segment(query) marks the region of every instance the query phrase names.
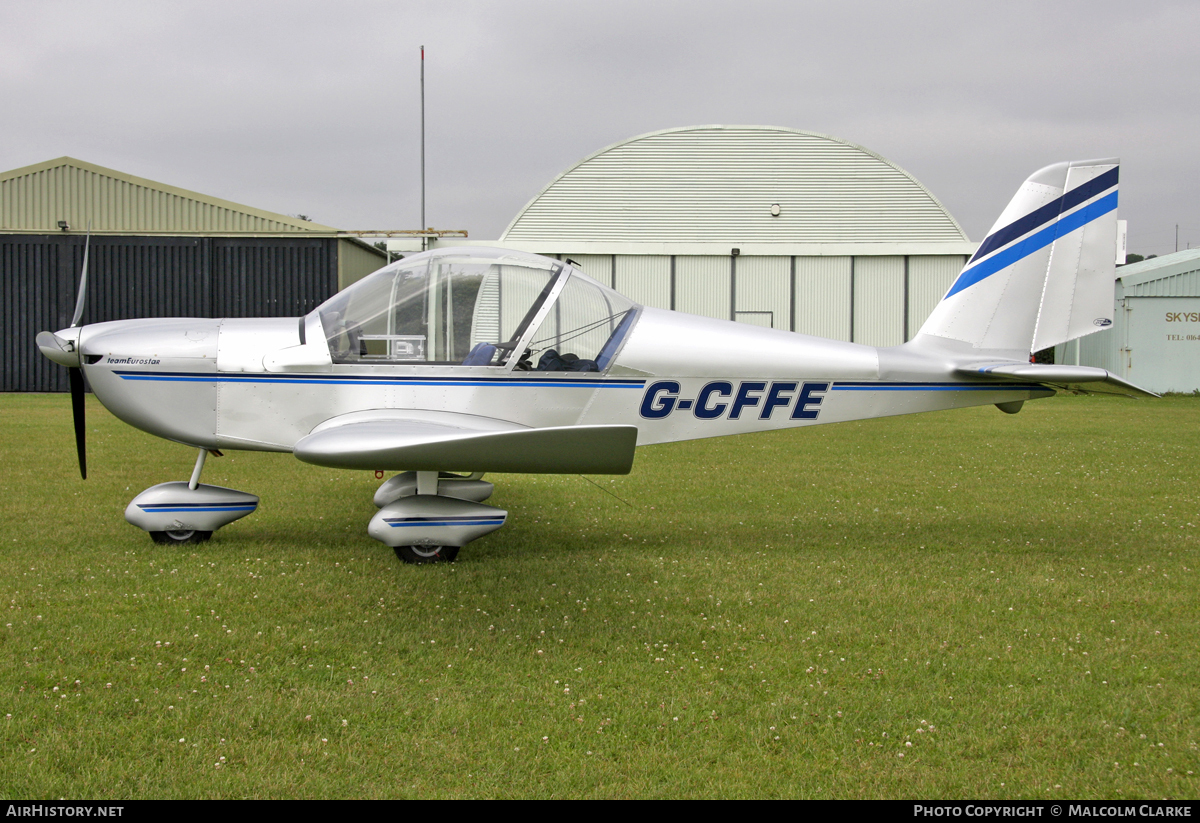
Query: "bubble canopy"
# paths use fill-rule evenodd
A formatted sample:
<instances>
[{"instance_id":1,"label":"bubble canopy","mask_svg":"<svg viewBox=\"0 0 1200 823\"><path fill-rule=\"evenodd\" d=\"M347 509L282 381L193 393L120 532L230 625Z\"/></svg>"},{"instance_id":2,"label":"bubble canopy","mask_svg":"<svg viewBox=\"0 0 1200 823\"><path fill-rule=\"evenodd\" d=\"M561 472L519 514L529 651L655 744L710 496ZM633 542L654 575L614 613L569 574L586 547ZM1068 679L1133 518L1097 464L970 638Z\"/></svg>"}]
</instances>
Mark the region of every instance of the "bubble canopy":
<instances>
[{"instance_id":1,"label":"bubble canopy","mask_svg":"<svg viewBox=\"0 0 1200 823\"><path fill-rule=\"evenodd\" d=\"M342 291L317 308L334 364L474 366L546 371L606 371L641 307L561 261L513 251L481 248L454 248L420 253L388 265Z\"/></svg>"}]
</instances>

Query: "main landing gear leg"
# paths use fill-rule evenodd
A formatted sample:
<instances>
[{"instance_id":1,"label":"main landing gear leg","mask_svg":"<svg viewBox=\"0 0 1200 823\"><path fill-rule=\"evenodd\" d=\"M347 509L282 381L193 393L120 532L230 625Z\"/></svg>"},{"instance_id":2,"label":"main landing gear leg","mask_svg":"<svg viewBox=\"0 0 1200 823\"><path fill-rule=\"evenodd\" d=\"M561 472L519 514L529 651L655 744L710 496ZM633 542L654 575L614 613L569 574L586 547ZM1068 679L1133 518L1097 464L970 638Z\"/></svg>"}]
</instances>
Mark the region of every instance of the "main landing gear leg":
<instances>
[{"instance_id":1,"label":"main landing gear leg","mask_svg":"<svg viewBox=\"0 0 1200 823\"><path fill-rule=\"evenodd\" d=\"M172 482L156 485L140 493L126 508L125 517L128 522L148 532L156 544L182 544L201 543L207 541L214 531L256 510L259 500L257 496L230 489L200 484L199 480L209 450L200 448L191 478L188 482ZM221 456L220 451L212 450L213 455Z\"/></svg>"},{"instance_id":2,"label":"main landing gear leg","mask_svg":"<svg viewBox=\"0 0 1200 823\"><path fill-rule=\"evenodd\" d=\"M507 512L481 503L492 494L493 485L481 479L481 473L465 476L427 471L401 473L382 484L375 496L375 503L381 509L372 519L368 528L369 535L394 548L398 557L406 563L454 562L462 546L499 528L506 522Z\"/></svg>"}]
</instances>

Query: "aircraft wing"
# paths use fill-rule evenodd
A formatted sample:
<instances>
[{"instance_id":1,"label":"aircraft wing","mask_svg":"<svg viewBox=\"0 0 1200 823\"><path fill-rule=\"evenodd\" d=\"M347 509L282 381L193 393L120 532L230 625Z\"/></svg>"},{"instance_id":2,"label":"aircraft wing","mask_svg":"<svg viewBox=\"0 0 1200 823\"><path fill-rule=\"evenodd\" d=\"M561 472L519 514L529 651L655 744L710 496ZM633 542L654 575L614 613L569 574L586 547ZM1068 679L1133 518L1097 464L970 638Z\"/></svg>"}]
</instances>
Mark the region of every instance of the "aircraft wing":
<instances>
[{"instance_id":1,"label":"aircraft wing","mask_svg":"<svg viewBox=\"0 0 1200 823\"><path fill-rule=\"evenodd\" d=\"M996 379L1028 383L1040 383L1055 388L1092 393L1117 394L1132 397L1158 397L1158 395L1135 385L1101 368L1084 366L1024 363L1017 362L973 364L955 369L956 373L966 376L985 376Z\"/></svg>"},{"instance_id":2,"label":"aircraft wing","mask_svg":"<svg viewBox=\"0 0 1200 823\"><path fill-rule=\"evenodd\" d=\"M527 428L502 421L468 415L441 413L430 419L417 415L410 417L394 416L372 419L359 413L326 422L295 444L294 455L304 462L334 468L384 470L596 474L627 474L631 470L638 431L634 425L604 425Z\"/></svg>"}]
</instances>

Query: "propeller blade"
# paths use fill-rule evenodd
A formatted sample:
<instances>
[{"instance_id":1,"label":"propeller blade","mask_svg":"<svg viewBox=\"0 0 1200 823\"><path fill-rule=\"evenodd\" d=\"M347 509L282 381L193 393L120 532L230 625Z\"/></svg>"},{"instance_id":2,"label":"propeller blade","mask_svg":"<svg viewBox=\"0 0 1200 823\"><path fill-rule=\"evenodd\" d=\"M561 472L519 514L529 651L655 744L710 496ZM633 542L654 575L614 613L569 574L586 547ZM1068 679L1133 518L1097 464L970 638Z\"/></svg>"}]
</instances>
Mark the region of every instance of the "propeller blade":
<instances>
[{"instance_id":1,"label":"propeller blade","mask_svg":"<svg viewBox=\"0 0 1200 823\"><path fill-rule=\"evenodd\" d=\"M79 289L76 306L70 327L78 326L84 310L86 299L86 294L88 263L88 256L90 245L90 228L91 222L89 220L82 266Z\"/></svg>"},{"instance_id":2,"label":"propeller blade","mask_svg":"<svg viewBox=\"0 0 1200 823\"><path fill-rule=\"evenodd\" d=\"M86 454L85 393L84 379L80 368L74 367L68 369L78 459L82 478L86 479Z\"/></svg>"}]
</instances>

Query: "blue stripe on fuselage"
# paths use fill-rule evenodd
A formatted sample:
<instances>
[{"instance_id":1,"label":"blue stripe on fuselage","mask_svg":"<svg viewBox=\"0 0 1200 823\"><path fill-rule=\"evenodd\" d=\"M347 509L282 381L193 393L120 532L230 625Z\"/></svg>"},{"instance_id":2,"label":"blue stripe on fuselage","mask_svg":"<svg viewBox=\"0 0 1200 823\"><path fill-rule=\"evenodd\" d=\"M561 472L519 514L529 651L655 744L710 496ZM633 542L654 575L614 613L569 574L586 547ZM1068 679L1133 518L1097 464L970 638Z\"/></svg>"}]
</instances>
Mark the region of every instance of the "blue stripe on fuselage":
<instances>
[{"instance_id":1,"label":"blue stripe on fuselage","mask_svg":"<svg viewBox=\"0 0 1200 823\"><path fill-rule=\"evenodd\" d=\"M339 375L286 375L230 373L148 372L116 370L115 374L126 380L139 381L174 382L244 383L389 386L406 385L419 386L524 387L585 388L643 388L645 380L601 380L505 378L465 378L442 377L436 378Z\"/></svg>"}]
</instances>

